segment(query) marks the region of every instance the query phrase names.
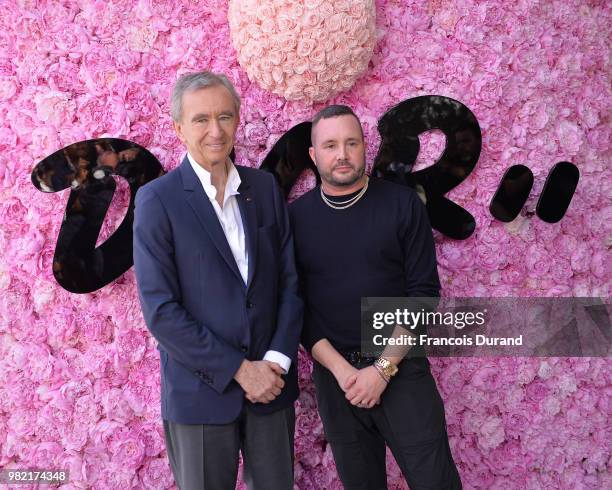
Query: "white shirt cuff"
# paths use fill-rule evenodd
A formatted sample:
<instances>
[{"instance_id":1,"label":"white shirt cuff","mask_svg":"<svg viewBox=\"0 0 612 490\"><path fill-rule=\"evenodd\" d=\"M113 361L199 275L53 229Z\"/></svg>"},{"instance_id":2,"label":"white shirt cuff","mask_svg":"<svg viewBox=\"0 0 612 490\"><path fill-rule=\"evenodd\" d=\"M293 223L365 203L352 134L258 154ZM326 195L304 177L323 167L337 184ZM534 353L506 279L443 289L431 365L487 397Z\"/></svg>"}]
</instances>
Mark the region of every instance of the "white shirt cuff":
<instances>
[{"instance_id":1,"label":"white shirt cuff","mask_svg":"<svg viewBox=\"0 0 612 490\"><path fill-rule=\"evenodd\" d=\"M274 362L280 365L284 370L286 375L289 370L292 360L285 355L277 351L269 350L264 354L263 360Z\"/></svg>"}]
</instances>

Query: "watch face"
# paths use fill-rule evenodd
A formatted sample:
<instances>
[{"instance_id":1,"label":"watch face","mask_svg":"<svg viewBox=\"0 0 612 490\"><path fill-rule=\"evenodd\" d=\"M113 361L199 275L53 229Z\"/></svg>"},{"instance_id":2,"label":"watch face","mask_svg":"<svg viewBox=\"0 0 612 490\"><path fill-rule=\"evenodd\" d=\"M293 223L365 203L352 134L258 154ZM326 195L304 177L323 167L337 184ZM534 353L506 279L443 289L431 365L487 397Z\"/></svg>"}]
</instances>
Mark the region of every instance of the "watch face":
<instances>
[{"instance_id":1,"label":"watch face","mask_svg":"<svg viewBox=\"0 0 612 490\"><path fill-rule=\"evenodd\" d=\"M397 373L397 369L398 370L396 366L391 363L388 359L382 358L377 359L377 364L382 368L384 375L390 377Z\"/></svg>"}]
</instances>

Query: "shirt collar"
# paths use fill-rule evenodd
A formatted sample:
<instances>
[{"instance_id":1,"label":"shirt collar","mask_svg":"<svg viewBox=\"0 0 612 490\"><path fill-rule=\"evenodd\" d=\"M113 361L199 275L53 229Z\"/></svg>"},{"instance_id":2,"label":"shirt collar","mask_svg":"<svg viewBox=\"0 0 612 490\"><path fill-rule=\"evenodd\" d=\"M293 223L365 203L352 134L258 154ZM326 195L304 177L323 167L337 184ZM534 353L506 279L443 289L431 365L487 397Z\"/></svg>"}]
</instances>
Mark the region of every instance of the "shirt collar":
<instances>
[{"instance_id":1,"label":"shirt collar","mask_svg":"<svg viewBox=\"0 0 612 490\"><path fill-rule=\"evenodd\" d=\"M215 199L217 193L216 189L211 183L211 174L195 161L188 151L187 154L188 159L191 165L199 179L208 197L211 201ZM228 157L228 175L224 195L224 206L230 196L239 194L238 189L241 183L241 179L235 166L232 161Z\"/></svg>"}]
</instances>

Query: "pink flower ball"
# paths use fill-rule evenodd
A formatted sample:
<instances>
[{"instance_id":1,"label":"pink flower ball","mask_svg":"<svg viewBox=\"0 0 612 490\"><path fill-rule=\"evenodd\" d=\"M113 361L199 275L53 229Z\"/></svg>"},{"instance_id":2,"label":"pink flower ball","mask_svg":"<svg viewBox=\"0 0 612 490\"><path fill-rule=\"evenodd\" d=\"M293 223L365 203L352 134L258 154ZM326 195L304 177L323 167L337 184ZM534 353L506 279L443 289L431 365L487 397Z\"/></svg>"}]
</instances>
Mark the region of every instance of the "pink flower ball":
<instances>
[{"instance_id":1,"label":"pink flower ball","mask_svg":"<svg viewBox=\"0 0 612 490\"><path fill-rule=\"evenodd\" d=\"M229 5L228 16L231 37L240 64L246 71L250 80L288 100L323 101L340 92L351 88L358 77L366 70L375 45L375 3L371 0L357 0L350 2L311 1L304 4L288 0L232 0Z\"/></svg>"}]
</instances>

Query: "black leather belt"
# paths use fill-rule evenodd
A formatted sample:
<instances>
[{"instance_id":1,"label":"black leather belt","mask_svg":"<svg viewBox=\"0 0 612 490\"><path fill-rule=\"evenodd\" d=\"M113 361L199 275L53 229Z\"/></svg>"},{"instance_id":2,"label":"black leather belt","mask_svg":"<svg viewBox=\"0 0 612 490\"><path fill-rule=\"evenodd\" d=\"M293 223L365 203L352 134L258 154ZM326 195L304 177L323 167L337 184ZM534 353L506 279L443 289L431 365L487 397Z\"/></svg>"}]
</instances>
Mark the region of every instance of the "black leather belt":
<instances>
[{"instance_id":1,"label":"black leather belt","mask_svg":"<svg viewBox=\"0 0 612 490\"><path fill-rule=\"evenodd\" d=\"M361 351L338 351L349 363L355 367L363 367L371 365L379 358L375 357L366 356L362 355Z\"/></svg>"}]
</instances>

